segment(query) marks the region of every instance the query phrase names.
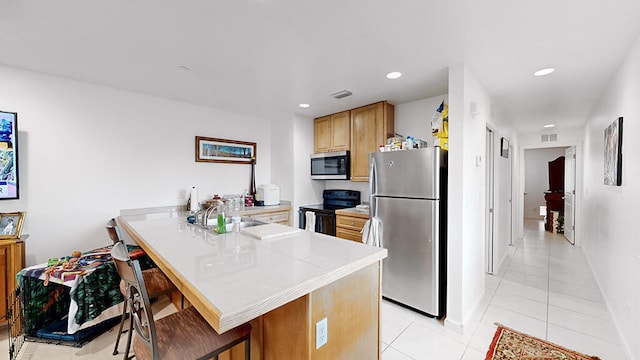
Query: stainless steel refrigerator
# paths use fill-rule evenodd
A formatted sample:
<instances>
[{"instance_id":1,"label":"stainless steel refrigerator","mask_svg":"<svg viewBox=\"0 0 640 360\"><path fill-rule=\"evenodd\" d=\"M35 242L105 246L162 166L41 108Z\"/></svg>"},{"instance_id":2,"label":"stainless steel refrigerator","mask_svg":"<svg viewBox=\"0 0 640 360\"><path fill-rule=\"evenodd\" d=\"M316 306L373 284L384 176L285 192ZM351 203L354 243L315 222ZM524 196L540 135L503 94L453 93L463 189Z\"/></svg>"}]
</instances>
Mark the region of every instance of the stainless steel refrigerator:
<instances>
[{"instance_id":1,"label":"stainless steel refrigerator","mask_svg":"<svg viewBox=\"0 0 640 360\"><path fill-rule=\"evenodd\" d=\"M383 260L382 291L383 297L414 309L433 317L440 318L445 315L446 273L446 224L447 152L435 147L402 151L370 153L370 217L379 220L379 234L380 246L388 249L388 257Z\"/></svg>"}]
</instances>

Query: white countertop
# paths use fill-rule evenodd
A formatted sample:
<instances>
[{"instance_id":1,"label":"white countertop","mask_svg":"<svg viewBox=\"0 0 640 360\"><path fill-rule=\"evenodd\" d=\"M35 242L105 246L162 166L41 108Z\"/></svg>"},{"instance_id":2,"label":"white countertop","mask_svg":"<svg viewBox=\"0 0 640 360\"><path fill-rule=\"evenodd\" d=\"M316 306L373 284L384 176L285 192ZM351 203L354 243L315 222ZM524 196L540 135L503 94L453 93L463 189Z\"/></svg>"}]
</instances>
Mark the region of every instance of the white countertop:
<instances>
[{"instance_id":1,"label":"white countertop","mask_svg":"<svg viewBox=\"0 0 640 360\"><path fill-rule=\"evenodd\" d=\"M262 241L243 234L229 234L218 235L186 223L185 216L175 217L147 217L138 215L120 217L124 228L134 232L137 238L152 250L146 249L150 256L159 256L158 266L165 267L167 263L173 273L183 283L193 287L199 298L206 299L207 306L196 306L200 312L211 311L219 325L203 314L217 331L223 332L262 315L289 302L379 261L387 256L387 249L373 247L322 234L305 231Z\"/></svg>"}]
</instances>

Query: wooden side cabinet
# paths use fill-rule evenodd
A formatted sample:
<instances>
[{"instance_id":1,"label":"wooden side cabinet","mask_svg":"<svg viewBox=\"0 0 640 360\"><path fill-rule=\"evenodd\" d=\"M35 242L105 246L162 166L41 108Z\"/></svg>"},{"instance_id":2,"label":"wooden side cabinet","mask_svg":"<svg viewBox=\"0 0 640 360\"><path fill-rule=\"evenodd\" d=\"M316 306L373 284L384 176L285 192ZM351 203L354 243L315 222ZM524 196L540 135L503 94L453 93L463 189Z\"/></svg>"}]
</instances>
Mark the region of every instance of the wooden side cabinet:
<instances>
[{"instance_id":1,"label":"wooden side cabinet","mask_svg":"<svg viewBox=\"0 0 640 360\"><path fill-rule=\"evenodd\" d=\"M10 293L16 289L17 285L16 274L25 267L25 251L24 238L18 239L0 240L0 300L0 318L1 316L0 325L6 325L7 321L4 316L7 314L8 308L7 300Z\"/></svg>"},{"instance_id":2,"label":"wooden side cabinet","mask_svg":"<svg viewBox=\"0 0 640 360\"><path fill-rule=\"evenodd\" d=\"M362 229L369 218L369 214L365 212L359 212L347 210L336 210L336 237L337 237L358 242L362 242Z\"/></svg>"},{"instance_id":3,"label":"wooden side cabinet","mask_svg":"<svg viewBox=\"0 0 640 360\"><path fill-rule=\"evenodd\" d=\"M378 151L380 145L386 143L386 139L394 136L394 106L384 101L351 110L351 181L369 182L369 153Z\"/></svg>"},{"instance_id":4,"label":"wooden side cabinet","mask_svg":"<svg viewBox=\"0 0 640 360\"><path fill-rule=\"evenodd\" d=\"M350 150L350 111L344 111L342 112L314 119L314 152L318 153Z\"/></svg>"}]
</instances>

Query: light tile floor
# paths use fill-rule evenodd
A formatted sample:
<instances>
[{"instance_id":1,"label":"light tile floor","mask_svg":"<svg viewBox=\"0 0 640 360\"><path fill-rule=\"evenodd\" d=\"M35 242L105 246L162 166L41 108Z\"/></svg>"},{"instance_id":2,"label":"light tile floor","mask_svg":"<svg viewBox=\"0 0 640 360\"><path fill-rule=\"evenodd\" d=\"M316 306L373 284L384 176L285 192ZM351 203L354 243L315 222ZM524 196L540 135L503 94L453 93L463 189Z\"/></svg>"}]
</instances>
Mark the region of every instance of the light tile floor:
<instances>
[{"instance_id":1,"label":"light tile floor","mask_svg":"<svg viewBox=\"0 0 640 360\"><path fill-rule=\"evenodd\" d=\"M585 353L599 356L604 360L628 360L612 320L581 249L571 245L561 236L545 232L541 221L526 221L524 239L510 248L510 255L496 275L486 275L486 293L479 312L468 331L463 335L445 328L442 321L434 320L386 301L382 305L382 360L432 359L437 360L483 360L496 329L495 322ZM115 338L117 327L80 348L26 342L19 355L20 360L43 359L53 360L72 359L121 359L111 355ZM166 297L155 303L153 308L162 314L175 311ZM0 328L0 359L8 354L7 332Z\"/></svg>"},{"instance_id":2,"label":"light tile floor","mask_svg":"<svg viewBox=\"0 0 640 360\"><path fill-rule=\"evenodd\" d=\"M563 236L546 232L542 221L525 221L525 235L523 240L509 249L510 255L496 275L486 275L486 292L479 312L469 330L463 335L446 329L441 321L429 318L384 300L382 310L382 360L432 359L437 360L483 360L496 330L495 322L587 354L600 356L604 360L628 360L608 310L581 248L570 245Z\"/></svg>"}]
</instances>

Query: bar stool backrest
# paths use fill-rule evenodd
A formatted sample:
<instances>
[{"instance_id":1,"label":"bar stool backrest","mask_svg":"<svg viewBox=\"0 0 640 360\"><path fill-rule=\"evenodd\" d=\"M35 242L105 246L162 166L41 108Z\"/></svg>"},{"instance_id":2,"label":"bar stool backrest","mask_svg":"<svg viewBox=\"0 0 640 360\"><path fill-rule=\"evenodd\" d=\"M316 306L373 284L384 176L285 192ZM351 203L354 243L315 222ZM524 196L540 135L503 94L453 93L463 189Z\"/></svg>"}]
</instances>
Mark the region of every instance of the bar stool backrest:
<instances>
[{"instance_id":1,"label":"bar stool backrest","mask_svg":"<svg viewBox=\"0 0 640 360\"><path fill-rule=\"evenodd\" d=\"M126 247L123 242L117 242L113 247L111 251L111 255L120 276L125 281L129 298L128 301L135 331L140 341L152 350L153 359L158 359L157 336L149 299L144 282L141 269L138 260L130 260Z\"/></svg>"},{"instance_id":2,"label":"bar stool backrest","mask_svg":"<svg viewBox=\"0 0 640 360\"><path fill-rule=\"evenodd\" d=\"M110 238L114 244L114 245L119 242L123 242L122 237L115 218L113 218L108 221L106 228Z\"/></svg>"}]
</instances>

